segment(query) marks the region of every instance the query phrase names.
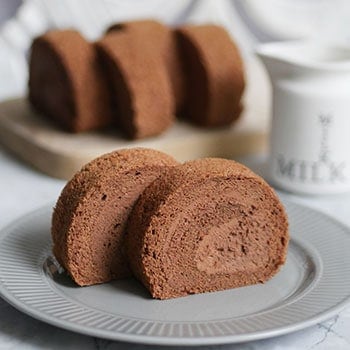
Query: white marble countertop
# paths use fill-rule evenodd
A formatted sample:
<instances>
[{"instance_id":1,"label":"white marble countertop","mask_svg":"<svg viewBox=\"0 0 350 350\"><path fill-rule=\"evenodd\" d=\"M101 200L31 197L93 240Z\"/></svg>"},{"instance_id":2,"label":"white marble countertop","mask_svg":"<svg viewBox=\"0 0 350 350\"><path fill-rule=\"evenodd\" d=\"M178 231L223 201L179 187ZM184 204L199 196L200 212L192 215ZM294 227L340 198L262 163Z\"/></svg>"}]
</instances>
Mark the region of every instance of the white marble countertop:
<instances>
[{"instance_id":1,"label":"white marble countertop","mask_svg":"<svg viewBox=\"0 0 350 350\"><path fill-rule=\"evenodd\" d=\"M59 329L36 320L18 311L0 298L0 350L19 349L88 349L123 349L127 350L136 349L164 349L167 347L160 347L114 342L90 337ZM24 214L55 200L63 187L64 182L44 175L23 164L0 147L0 229ZM287 335L265 340L233 345L198 347L192 349L243 349L275 350L284 349L309 349L346 350L350 349L350 305L338 315L328 321L306 329ZM350 194L334 196L305 198L297 196L289 196L294 200L319 209L329 214L350 226ZM263 157L253 157L242 160L257 172L264 175L264 166Z\"/></svg>"}]
</instances>

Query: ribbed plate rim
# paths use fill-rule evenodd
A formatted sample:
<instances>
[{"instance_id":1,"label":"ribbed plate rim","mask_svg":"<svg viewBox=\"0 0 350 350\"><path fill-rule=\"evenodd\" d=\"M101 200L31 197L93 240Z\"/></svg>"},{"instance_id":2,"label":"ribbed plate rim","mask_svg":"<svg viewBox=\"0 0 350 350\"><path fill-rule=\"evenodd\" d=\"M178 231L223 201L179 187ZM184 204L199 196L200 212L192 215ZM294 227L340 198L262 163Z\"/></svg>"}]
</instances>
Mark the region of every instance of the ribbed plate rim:
<instances>
[{"instance_id":1,"label":"ribbed plate rim","mask_svg":"<svg viewBox=\"0 0 350 350\"><path fill-rule=\"evenodd\" d=\"M340 312L350 300L350 289L346 296L326 309L304 320L292 322L287 325L281 325L268 330L254 331L243 334L215 335L211 336L206 335L190 337L182 336L146 335L129 333L121 331L109 330L86 326L77 323L69 322L51 316L42 312L34 307L29 306L20 300L6 288L4 281L5 277L1 274L1 265L0 268L0 296L16 308L21 311L35 318L52 325L79 333L108 339L115 340L146 344L169 345L210 345L242 342L268 338L289 333L306 328L326 320ZM307 220L312 220L315 215L318 219L328 223L335 229L338 235L342 234L350 240L350 228L328 215L304 205L299 204L288 199L282 196L281 198L288 211L296 210L303 214ZM34 215L43 216L53 205L50 203L23 216L0 231L0 246L5 237L12 234L22 225L26 223ZM313 245L313 242L304 241L299 237L294 239L298 244ZM45 278L45 274L38 272L38 276ZM350 279L343 282L350 283ZM309 224L312 222L307 222L304 224ZM291 235L293 239L293 231ZM328 233L321 233L324 235Z\"/></svg>"}]
</instances>

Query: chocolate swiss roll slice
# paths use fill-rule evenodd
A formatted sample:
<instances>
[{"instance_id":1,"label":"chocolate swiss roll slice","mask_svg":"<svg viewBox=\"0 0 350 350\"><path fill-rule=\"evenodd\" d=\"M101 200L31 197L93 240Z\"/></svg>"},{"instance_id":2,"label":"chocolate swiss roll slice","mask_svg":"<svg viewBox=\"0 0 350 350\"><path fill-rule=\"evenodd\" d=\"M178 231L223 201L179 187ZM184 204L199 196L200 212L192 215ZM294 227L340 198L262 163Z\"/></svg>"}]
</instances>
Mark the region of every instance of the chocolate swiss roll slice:
<instances>
[{"instance_id":1,"label":"chocolate swiss roll slice","mask_svg":"<svg viewBox=\"0 0 350 350\"><path fill-rule=\"evenodd\" d=\"M242 110L241 98L244 90L244 77L242 61L238 49L224 28L214 25L204 25L198 26L186 25L176 30L180 55L186 79L186 94L182 116L187 119L200 126L209 126L207 127L228 125L238 118Z\"/></svg>"},{"instance_id":2,"label":"chocolate swiss roll slice","mask_svg":"<svg viewBox=\"0 0 350 350\"><path fill-rule=\"evenodd\" d=\"M245 167L233 161L220 159L209 158L190 162L168 169L144 190L129 217L126 236L128 258L134 274L148 289L154 298L165 299L183 296L190 294L215 291L265 282L274 275L285 261L289 237L287 217L283 207L275 193L264 180Z\"/></svg>"},{"instance_id":3,"label":"chocolate swiss roll slice","mask_svg":"<svg viewBox=\"0 0 350 350\"><path fill-rule=\"evenodd\" d=\"M185 88L184 77L177 47L176 37L174 31L164 24L154 20L137 20L134 21L118 23L111 26L107 29L107 34L116 31L124 31L139 32L149 43L154 45L154 53L158 53L162 58L169 77L173 95L175 100L176 109L177 113L183 107L184 90Z\"/></svg>"},{"instance_id":4,"label":"chocolate swiss roll slice","mask_svg":"<svg viewBox=\"0 0 350 350\"><path fill-rule=\"evenodd\" d=\"M160 53L162 44L158 42L157 45L140 30L112 30L96 44L102 65L105 69L106 76L109 80L111 96L116 106L115 118L119 126L124 132L126 136L132 139L142 138L159 134L171 126L174 120L175 105L170 81L163 57Z\"/></svg>"},{"instance_id":5,"label":"chocolate swiss roll slice","mask_svg":"<svg viewBox=\"0 0 350 350\"><path fill-rule=\"evenodd\" d=\"M72 132L78 132L103 127L111 123L111 110L109 96L106 83L97 59L96 51L94 45L85 40L76 30L53 30L35 39L32 45L29 68L29 99L32 105L45 117L55 121L66 130Z\"/></svg>"},{"instance_id":6,"label":"chocolate swiss roll slice","mask_svg":"<svg viewBox=\"0 0 350 350\"><path fill-rule=\"evenodd\" d=\"M137 148L126 150L120 150L102 156L85 165L67 184L63 190L55 206L52 218L53 253L59 262L67 271L78 285L83 286L95 284L129 276L130 272L126 260L124 249L124 231L128 216L136 200L147 185L152 181L166 168L178 164L173 158L161 152L148 149Z\"/></svg>"}]
</instances>

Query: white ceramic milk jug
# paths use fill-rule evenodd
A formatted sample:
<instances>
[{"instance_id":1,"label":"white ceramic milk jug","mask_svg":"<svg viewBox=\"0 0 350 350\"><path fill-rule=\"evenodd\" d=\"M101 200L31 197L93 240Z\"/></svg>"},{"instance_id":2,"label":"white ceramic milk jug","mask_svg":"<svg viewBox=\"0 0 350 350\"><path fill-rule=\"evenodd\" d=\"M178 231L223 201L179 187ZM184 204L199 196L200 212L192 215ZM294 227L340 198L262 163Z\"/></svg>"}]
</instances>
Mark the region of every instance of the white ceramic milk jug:
<instances>
[{"instance_id":1,"label":"white ceramic milk jug","mask_svg":"<svg viewBox=\"0 0 350 350\"><path fill-rule=\"evenodd\" d=\"M289 191L308 194L329 194L350 191L350 48L338 47L323 43L299 41L262 44L256 52L265 65L270 76L273 88L272 120L270 140L270 149L269 166L271 179L275 185Z\"/></svg>"}]
</instances>

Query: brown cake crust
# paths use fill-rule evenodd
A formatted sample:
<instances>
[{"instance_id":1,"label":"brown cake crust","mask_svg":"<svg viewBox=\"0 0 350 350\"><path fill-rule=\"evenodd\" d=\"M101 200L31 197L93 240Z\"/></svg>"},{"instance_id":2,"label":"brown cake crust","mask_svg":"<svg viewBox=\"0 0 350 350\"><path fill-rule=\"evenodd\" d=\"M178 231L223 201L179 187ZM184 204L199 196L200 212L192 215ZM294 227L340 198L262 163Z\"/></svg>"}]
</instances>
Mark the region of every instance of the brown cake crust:
<instances>
[{"instance_id":1,"label":"brown cake crust","mask_svg":"<svg viewBox=\"0 0 350 350\"><path fill-rule=\"evenodd\" d=\"M184 76L180 59L177 47L176 37L173 30L159 21L151 20L136 20L138 21L133 21L114 24L108 28L106 32L107 34L115 31L131 31L140 32L148 42L153 43L154 47L154 53L159 53L164 61L169 77L173 95L175 99L176 110L177 114L183 107L183 102L185 91L185 87Z\"/></svg>"},{"instance_id":2,"label":"brown cake crust","mask_svg":"<svg viewBox=\"0 0 350 350\"><path fill-rule=\"evenodd\" d=\"M244 77L242 60L239 53L238 49L224 28L214 25L205 25L199 26L188 25L180 27L176 30L179 50L186 79L186 87L187 85L184 107L182 113L183 117L198 125L210 127L228 125L238 118L242 110L241 98L244 90Z\"/></svg>"},{"instance_id":3,"label":"brown cake crust","mask_svg":"<svg viewBox=\"0 0 350 350\"><path fill-rule=\"evenodd\" d=\"M229 160L208 158L190 162L168 169L145 189L130 215L126 234L127 251L131 269L135 275L148 289L154 298L165 299L183 296L190 294L220 290L264 282L273 276L285 261L289 237L287 217L283 207L275 193L265 181L241 164Z\"/></svg>"},{"instance_id":4,"label":"brown cake crust","mask_svg":"<svg viewBox=\"0 0 350 350\"><path fill-rule=\"evenodd\" d=\"M98 64L96 52L93 45L85 40L76 30L53 30L35 39L32 44L29 68L29 99L33 106L46 117L55 121L66 130L72 132L78 132L103 127L111 123L111 107L105 79Z\"/></svg>"},{"instance_id":5,"label":"brown cake crust","mask_svg":"<svg viewBox=\"0 0 350 350\"><path fill-rule=\"evenodd\" d=\"M166 168L178 164L173 158L159 151L139 148L116 151L102 156L85 165L65 186L55 206L52 218L53 253L59 262L67 271L78 285L82 286L105 282L115 279L122 278L130 275L124 251L124 233L126 221L135 201L146 186L152 181Z\"/></svg>"},{"instance_id":6,"label":"brown cake crust","mask_svg":"<svg viewBox=\"0 0 350 350\"><path fill-rule=\"evenodd\" d=\"M148 38L141 30L113 30L96 43L102 64L106 70L106 74L109 79L112 94L117 106L116 117L119 125L129 138L135 139L159 134L171 126L174 120L174 112L175 104L169 77L162 57L159 53L161 49L161 43L156 48L156 43Z\"/></svg>"}]
</instances>

